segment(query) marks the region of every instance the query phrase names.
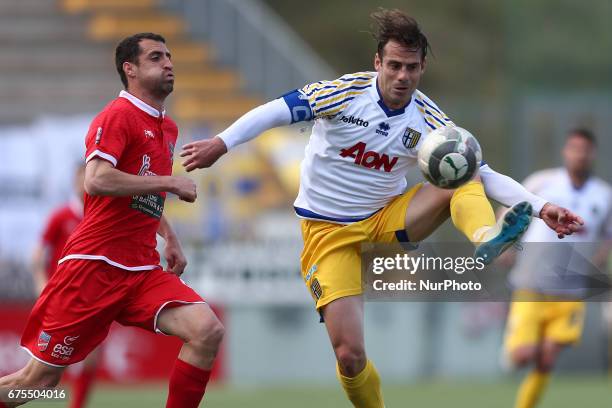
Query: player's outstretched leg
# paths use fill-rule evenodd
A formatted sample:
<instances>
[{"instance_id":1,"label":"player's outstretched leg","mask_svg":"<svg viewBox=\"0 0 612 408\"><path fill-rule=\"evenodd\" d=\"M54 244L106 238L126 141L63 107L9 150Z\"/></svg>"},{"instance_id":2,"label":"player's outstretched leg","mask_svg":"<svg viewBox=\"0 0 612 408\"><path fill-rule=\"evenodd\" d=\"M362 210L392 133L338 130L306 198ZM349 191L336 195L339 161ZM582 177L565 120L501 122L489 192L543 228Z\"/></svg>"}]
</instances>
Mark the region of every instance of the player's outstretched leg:
<instances>
[{"instance_id":1,"label":"player's outstretched leg","mask_svg":"<svg viewBox=\"0 0 612 408\"><path fill-rule=\"evenodd\" d=\"M17 402L7 399L9 390L34 388L38 389L55 387L59 382L64 371L64 367L56 367L44 364L32 358L25 367L17 372L4 377L0 378L0 408L13 408L24 404L33 399L24 399Z\"/></svg>"},{"instance_id":2,"label":"player's outstretched leg","mask_svg":"<svg viewBox=\"0 0 612 408\"><path fill-rule=\"evenodd\" d=\"M540 344L531 348L527 347L519 348L511 353L510 357L515 366L519 367L530 363L534 363L534 368L524 378L518 390L514 407L517 408L532 408L536 407L538 402L541 398L550 380L551 372L558 357L565 346L550 340L545 340Z\"/></svg>"},{"instance_id":3,"label":"player's outstretched leg","mask_svg":"<svg viewBox=\"0 0 612 408\"><path fill-rule=\"evenodd\" d=\"M207 304L190 304L177 307L163 309L158 318L158 328L164 333L174 335L182 339L184 343L174 367L169 384L169 391L166 408L197 408L203 398L215 358L224 334L224 327Z\"/></svg>"},{"instance_id":4,"label":"player's outstretched leg","mask_svg":"<svg viewBox=\"0 0 612 408\"><path fill-rule=\"evenodd\" d=\"M494 227L496 223L494 212L485 194L482 183L477 178L453 190L442 189L426 183L416 192L410 201L406 211L405 228L409 238L413 242L418 242L426 238L446 220L450 214L455 227L459 230L472 242L476 245L480 240L480 232Z\"/></svg>"},{"instance_id":5,"label":"player's outstretched leg","mask_svg":"<svg viewBox=\"0 0 612 408\"><path fill-rule=\"evenodd\" d=\"M324 307L323 314L328 332L337 360L337 376L349 399L355 408L384 408L379 374L371 361L367 359L365 352L363 326L363 296L347 296L333 301Z\"/></svg>"},{"instance_id":6,"label":"player's outstretched leg","mask_svg":"<svg viewBox=\"0 0 612 408\"><path fill-rule=\"evenodd\" d=\"M527 229L532 219L532 206L527 202L522 202L515 205L498 221L496 226L483 232L481 242L476 248L474 258L482 258L485 264L489 264L511 245L517 242Z\"/></svg>"}]
</instances>

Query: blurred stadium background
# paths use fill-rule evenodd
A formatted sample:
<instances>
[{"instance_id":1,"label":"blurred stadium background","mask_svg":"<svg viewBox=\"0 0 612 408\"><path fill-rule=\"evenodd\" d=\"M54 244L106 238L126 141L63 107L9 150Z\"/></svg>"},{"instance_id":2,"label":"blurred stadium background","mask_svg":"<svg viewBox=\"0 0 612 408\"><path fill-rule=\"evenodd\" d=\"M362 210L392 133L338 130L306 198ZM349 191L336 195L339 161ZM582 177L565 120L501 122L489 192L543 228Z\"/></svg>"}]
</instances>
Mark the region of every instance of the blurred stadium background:
<instances>
[{"instance_id":1,"label":"blurred stadium background","mask_svg":"<svg viewBox=\"0 0 612 408\"><path fill-rule=\"evenodd\" d=\"M488 164L520 180L536 169L559 165L559 150L566 130L577 125L591 127L600 138L598 174L610 183L612 143L612 32L609 25L612 3L608 0L516 0L510 1L466 0L354 2L350 1L210 0L0 0L0 214L0 375L20 368L29 357L16 345L33 299L30 258L48 213L69 198L74 167L83 157L83 139L91 118L121 90L113 60L114 46L124 36L144 30L164 34L174 58L177 81L168 109L181 129L180 144L212 136L250 108L311 81L334 78L337 74L371 69L375 43L368 33L370 12L378 6L403 8L418 19L434 47L422 88L458 124L469 129L480 139ZM212 169L194 172L200 194L195 206L169 199L165 208L188 253L190 265L184 278L217 308L227 326L226 342L207 401L214 407L348 407L335 379L332 350L299 275L300 234L291 204L298 187L299 165L310 129L297 127L277 130L233 151ZM376 303L366 308L368 350L382 374L388 406L511 407L519 377L503 373L498 363L506 305L454 303ZM179 345L172 340L117 326L106 343L100 375L103 384L95 391L91 406L163 406L166 377ZM582 345L565 353L542 407L608 407L612 398L610 370L610 322L603 318L605 305L591 303ZM437 235L452 240L461 238L447 226ZM174 172L183 172L177 158Z\"/></svg>"}]
</instances>

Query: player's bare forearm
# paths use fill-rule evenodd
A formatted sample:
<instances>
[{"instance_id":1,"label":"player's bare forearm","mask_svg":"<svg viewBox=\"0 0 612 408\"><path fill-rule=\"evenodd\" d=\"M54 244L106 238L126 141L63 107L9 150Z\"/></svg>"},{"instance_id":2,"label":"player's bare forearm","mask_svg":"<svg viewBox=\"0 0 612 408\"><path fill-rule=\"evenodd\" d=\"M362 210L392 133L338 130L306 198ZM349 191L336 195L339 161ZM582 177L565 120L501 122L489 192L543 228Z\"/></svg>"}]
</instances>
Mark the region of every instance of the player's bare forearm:
<instances>
[{"instance_id":1,"label":"player's bare forearm","mask_svg":"<svg viewBox=\"0 0 612 408\"><path fill-rule=\"evenodd\" d=\"M163 192L171 192L177 194L183 201L194 202L196 197L196 187L192 180L184 177L168 176L142 176L130 174L119 170L112 166L112 164L102 159L94 159L88 162L85 173L85 189L87 193L91 195L112 196L123 196L142 195Z\"/></svg>"},{"instance_id":2,"label":"player's bare forearm","mask_svg":"<svg viewBox=\"0 0 612 408\"><path fill-rule=\"evenodd\" d=\"M158 229L158 233L166 242L171 241L178 241L176 234L165 216L162 216L160 220L160 224Z\"/></svg>"},{"instance_id":3,"label":"player's bare forearm","mask_svg":"<svg viewBox=\"0 0 612 408\"><path fill-rule=\"evenodd\" d=\"M166 242L166 245L164 251L164 256L167 262L169 271L179 276L183 273L187 263L187 261L185 257L180 243L173 229L167 219L162 216L158 230L158 234L162 236Z\"/></svg>"},{"instance_id":4,"label":"player's bare forearm","mask_svg":"<svg viewBox=\"0 0 612 408\"><path fill-rule=\"evenodd\" d=\"M211 166L223 155L234 146L249 141L264 132L275 127L288 125L293 123L291 111L283 98L278 98L257 107L246 113L220 134L211 139L196 141L184 145L180 154L185 160L182 164L187 172L200 168L207 168ZM307 120L302 116L300 120ZM311 114L309 112L308 121Z\"/></svg>"}]
</instances>

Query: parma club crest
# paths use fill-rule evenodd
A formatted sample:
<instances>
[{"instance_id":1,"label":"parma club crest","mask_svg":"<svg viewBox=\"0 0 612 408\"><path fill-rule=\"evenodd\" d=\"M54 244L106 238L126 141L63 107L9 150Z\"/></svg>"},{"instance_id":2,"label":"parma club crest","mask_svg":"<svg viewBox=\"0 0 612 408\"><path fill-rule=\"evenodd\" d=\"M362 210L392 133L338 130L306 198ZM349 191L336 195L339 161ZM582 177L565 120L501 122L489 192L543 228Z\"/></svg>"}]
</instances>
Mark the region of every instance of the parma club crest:
<instances>
[{"instance_id":1,"label":"parma club crest","mask_svg":"<svg viewBox=\"0 0 612 408\"><path fill-rule=\"evenodd\" d=\"M421 133L413 129L408 127L405 131L402 137L402 141L404 146L409 149L415 148L420 139L421 135Z\"/></svg>"}]
</instances>

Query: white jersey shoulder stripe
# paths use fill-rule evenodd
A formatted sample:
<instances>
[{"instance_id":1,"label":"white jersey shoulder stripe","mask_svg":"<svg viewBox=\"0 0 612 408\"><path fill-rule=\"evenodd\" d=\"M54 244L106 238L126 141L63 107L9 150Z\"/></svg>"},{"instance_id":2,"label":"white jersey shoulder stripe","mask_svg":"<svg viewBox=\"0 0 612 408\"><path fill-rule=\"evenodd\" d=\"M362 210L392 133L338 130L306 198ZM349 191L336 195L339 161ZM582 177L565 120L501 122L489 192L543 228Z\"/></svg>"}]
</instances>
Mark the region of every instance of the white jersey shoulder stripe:
<instances>
[{"instance_id":1,"label":"white jersey shoulder stripe","mask_svg":"<svg viewBox=\"0 0 612 408\"><path fill-rule=\"evenodd\" d=\"M335 80L329 81L321 81L304 86L301 91L307 99L315 118L322 117L329 117L337 114L347 107L349 102L358 96L365 93L371 87L372 81L375 77L375 73L369 72L360 72L353 74L346 74Z\"/></svg>"}]
</instances>

